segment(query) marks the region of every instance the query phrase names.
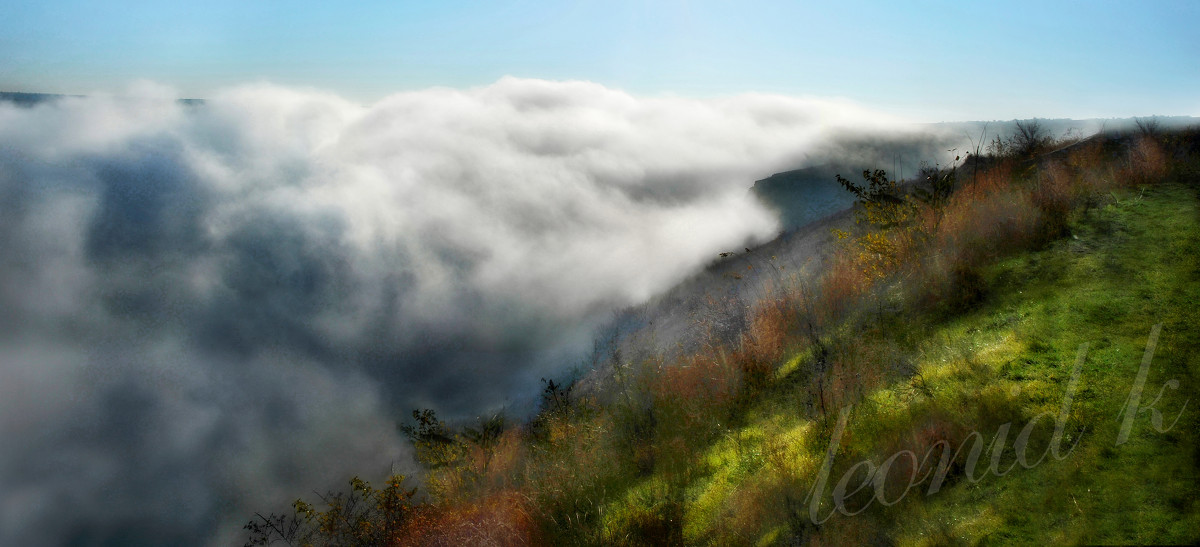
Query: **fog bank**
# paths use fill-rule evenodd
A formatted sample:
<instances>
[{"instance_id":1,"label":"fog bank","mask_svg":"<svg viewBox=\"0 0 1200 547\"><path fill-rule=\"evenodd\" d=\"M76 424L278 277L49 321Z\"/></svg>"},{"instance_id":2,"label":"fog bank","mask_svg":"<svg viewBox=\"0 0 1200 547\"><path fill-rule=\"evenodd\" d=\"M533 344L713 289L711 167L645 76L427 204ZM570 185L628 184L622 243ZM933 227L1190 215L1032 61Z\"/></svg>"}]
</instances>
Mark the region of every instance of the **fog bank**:
<instances>
[{"instance_id":1,"label":"fog bank","mask_svg":"<svg viewBox=\"0 0 1200 547\"><path fill-rule=\"evenodd\" d=\"M252 512L361 475L412 470L409 456L393 425L406 409L429 406L460 417L501 406L537 390L537 378L561 372L589 343L594 328L614 311L661 293L726 251L768 240L778 232L780 219L747 191L752 181L805 163L833 134L899 132L895 122L845 102L754 94L711 100L635 96L594 83L506 79L470 90L434 89L397 94L365 107L326 93L262 85L231 88L199 104L181 104L171 90L144 83L119 96L68 97L27 106L0 104L0 436L0 545L184 543L236 542Z\"/></svg>"}]
</instances>

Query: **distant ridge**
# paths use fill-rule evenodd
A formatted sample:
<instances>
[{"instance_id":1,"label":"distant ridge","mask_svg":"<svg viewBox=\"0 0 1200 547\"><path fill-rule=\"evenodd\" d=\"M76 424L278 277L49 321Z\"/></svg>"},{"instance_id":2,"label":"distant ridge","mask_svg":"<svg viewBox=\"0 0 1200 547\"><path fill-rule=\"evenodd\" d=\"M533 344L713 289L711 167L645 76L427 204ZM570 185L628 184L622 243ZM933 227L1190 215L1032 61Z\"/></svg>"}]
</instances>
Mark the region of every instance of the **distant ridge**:
<instances>
[{"instance_id":1,"label":"distant ridge","mask_svg":"<svg viewBox=\"0 0 1200 547\"><path fill-rule=\"evenodd\" d=\"M83 98L87 95L74 95L42 93L12 92L0 91L0 102L9 102L21 107L32 107L40 104L52 102L67 98ZM177 99L177 102L187 105L199 105L204 103L204 99Z\"/></svg>"},{"instance_id":2,"label":"distant ridge","mask_svg":"<svg viewBox=\"0 0 1200 547\"><path fill-rule=\"evenodd\" d=\"M835 179L836 174L851 176L857 171L861 171L861 167L821 165L778 173L755 182L750 191L779 214L783 231L790 232L851 206L855 197L843 189Z\"/></svg>"},{"instance_id":3,"label":"distant ridge","mask_svg":"<svg viewBox=\"0 0 1200 547\"><path fill-rule=\"evenodd\" d=\"M13 92L0 92L0 101L13 103L19 106L33 106L39 104L58 100L69 97L83 97L79 95L70 95L39 93Z\"/></svg>"},{"instance_id":4,"label":"distant ridge","mask_svg":"<svg viewBox=\"0 0 1200 547\"><path fill-rule=\"evenodd\" d=\"M838 174L857 181L863 169L886 169L890 177L912 182L919 175L922 165L935 166L940 156L946 168L954 164L948 157L967 157L974 143L986 152L994 139L1007 139L1016 132L1017 120L1004 121L977 121L922 124L934 130L922 137L890 140L876 139L834 141L832 148L839 151L840 157L834 154L793 170L780 172L754 182L750 191L766 205L777 212L784 232L791 232L850 207L855 198L835 181ZM1151 122L1161 130L1172 130L1200 126L1200 118L1189 116L1158 116L1120 118L1062 119L1033 118L1047 137L1059 140L1077 140L1102 132L1113 134L1137 132L1139 122Z\"/></svg>"}]
</instances>

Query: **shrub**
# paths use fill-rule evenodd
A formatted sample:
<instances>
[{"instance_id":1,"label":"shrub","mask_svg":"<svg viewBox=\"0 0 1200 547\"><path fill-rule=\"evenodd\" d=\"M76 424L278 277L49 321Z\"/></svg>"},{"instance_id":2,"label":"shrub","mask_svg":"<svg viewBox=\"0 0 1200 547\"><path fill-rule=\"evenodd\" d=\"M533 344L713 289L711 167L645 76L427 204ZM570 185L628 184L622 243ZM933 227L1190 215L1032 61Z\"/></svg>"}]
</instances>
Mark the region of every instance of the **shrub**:
<instances>
[{"instance_id":1,"label":"shrub","mask_svg":"<svg viewBox=\"0 0 1200 547\"><path fill-rule=\"evenodd\" d=\"M878 169L874 171L863 171L862 175L867 185L858 185L836 174L836 180L846 189L857 196L855 216L857 224L867 229L852 241L858 250L857 264L869 278L881 278L895 271L902 262L913 243L913 224L918 215L918 207L899 190L897 181L890 179L885 171ZM845 238L845 233L838 233L839 239Z\"/></svg>"},{"instance_id":2,"label":"shrub","mask_svg":"<svg viewBox=\"0 0 1200 547\"><path fill-rule=\"evenodd\" d=\"M269 545L281 541L290 545L371 546L399 543L410 518L421 508L412 504L416 489L404 489L404 476L394 475L387 479L385 487L380 491L356 476L351 480L349 493L328 493L320 498L326 507L321 509L302 500L294 501L292 515L258 515L243 528L250 534L246 546Z\"/></svg>"},{"instance_id":3,"label":"shrub","mask_svg":"<svg viewBox=\"0 0 1200 547\"><path fill-rule=\"evenodd\" d=\"M1053 139L1045 130L1038 120L1034 118L1029 120L1015 120L1015 126L1016 130L1011 139L1013 153L1020 157L1029 158L1043 152L1053 144Z\"/></svg>"},{"instance_id":4,"label":"shrub","mask_svg":"<svg viewBox=\"0 0 1200 547\"><path fill-rule=\"evenodd\" d=\"M628 470L633 457L620 446L613 417L605 412L585 418L558 416L546 421L547 436L531 446L529 461L523 469L522 482L527 486L532 505L532 514L540 534L546 544L596 544L602 542L598 524L605 503L625 489L630 477Z\"/></svg>"},{"instance_id":5,"label":"shrub","mask_svg":"<svg viewBox=\"0 0 1200 547\"><path fill-rule=\"evenodd\" d=\"M1161 179L1168 171L1168 157L1164 152L1159 140L1151 136L1141 136L1135 140L1134 144L1129 148L1125 164L1119 172L1119 177L1126 186L1140 186Z\"/></svg>"},{"instance_id":6,"label":"shrub","mask_svg":"<svg viewBox=\"0 0 1200 547\"><path fill-rule=\"evenodd\" d=\"M1038 172L1036 185L1031 195L1033 202L1041 212L1041 217L1038 231L1035 235L1035 240L1043 242L1058 238L1066 232L1069 214L1072 209L1073 183L1071 175L1067 171L1065 167L1058 163L1051 163Z\"/></svg>"}]
</instances>

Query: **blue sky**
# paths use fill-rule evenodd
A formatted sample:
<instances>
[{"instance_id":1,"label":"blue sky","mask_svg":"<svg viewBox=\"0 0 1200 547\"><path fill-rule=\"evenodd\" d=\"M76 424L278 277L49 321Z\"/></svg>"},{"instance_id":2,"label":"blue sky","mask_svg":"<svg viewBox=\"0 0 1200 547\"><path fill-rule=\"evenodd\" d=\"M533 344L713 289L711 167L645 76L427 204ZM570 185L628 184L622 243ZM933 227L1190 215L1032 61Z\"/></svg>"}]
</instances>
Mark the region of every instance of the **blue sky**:
<instances>
[{"instance_id":1,"label":"blue sky","mask_svg":"<svg viewBox=\"0 0 1200 547\"><path fill-rule=\"evenodd\" d=\"M581 0L519 1L358 2L351 7L311 1L209 0L202 2L123 1L110 3L50 1L8 3L0 20L0 90L77 93L121 89L133 80L148 79L177 87L184 96L202 97L221 87L255 81L320 88L367 103L396 91L438 86L468 87L488 84L505 75L551 79L584 79L643 95L717 96L753 92L847 98L871 107L925 121L1030 117L1088 117L1200 114L1200 1L1096 2L766 2Z\"/></svg>"}]
</instances>

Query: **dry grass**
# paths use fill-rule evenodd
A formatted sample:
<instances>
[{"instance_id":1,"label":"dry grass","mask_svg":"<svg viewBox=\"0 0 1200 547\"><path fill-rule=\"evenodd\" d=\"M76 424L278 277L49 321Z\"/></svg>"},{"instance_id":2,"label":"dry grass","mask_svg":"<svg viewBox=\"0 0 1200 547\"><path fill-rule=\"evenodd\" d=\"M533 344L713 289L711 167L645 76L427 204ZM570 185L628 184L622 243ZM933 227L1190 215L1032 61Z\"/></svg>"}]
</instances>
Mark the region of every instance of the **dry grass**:
<instances>
[{"instance_id":1,"label":"dry grass","mask_svg":"<svg viewBox=\"0 0 1200 547\"><path fill-rule=\"evenodd\" d=\"M751 317L748 331L743 337L741 345L747 359L761 363L778 363L786 353L789 343L797 324L797 311L794 306L790 305L786 297L772 296L759 302L754 308Z\"/></svg>"},{"instance_id":2,"label":"dry grass","mask_svg":"<svg viewBox=\"0 0 1200 547\"><path fill-rule=\"evenodd\" d=\"M825 273L819 281L819 295L814 299L814 309L818 310L815 319L821 326L831 326L839 323L844 316L846 310L856 304L871 286L872 280L863 271L854 253L841 248L833 256Z\"/></svg>"},{"instance_id":3,"label":"dry grass","mask_svg":"<svg viewBox=\"0 0 1200 547\"><path fill-rule=\"evenodd\" d=\"M1133 146L1129 148L1128 154L1124 165L1118 169L1117 179L1127 186L1137 186L1147 184L1164 176L1168 170L1168 157L1158 139L1146 136L1138 137Z\"/></svg>"},{"instance_id":4,"label":"dry grass","mask_svg":"<svg viewBox=\"0 0 1200 547\"><path fill-rule=\"evenodd\" d=\"M514 490L495 493L468 503L440 507L419 512L411 518L399 536L398 546L456 547L465 545L499 547L520 547L543 544L538 525L531 511L532 505L527 495Z\"/></svg>"}]
</instances>

